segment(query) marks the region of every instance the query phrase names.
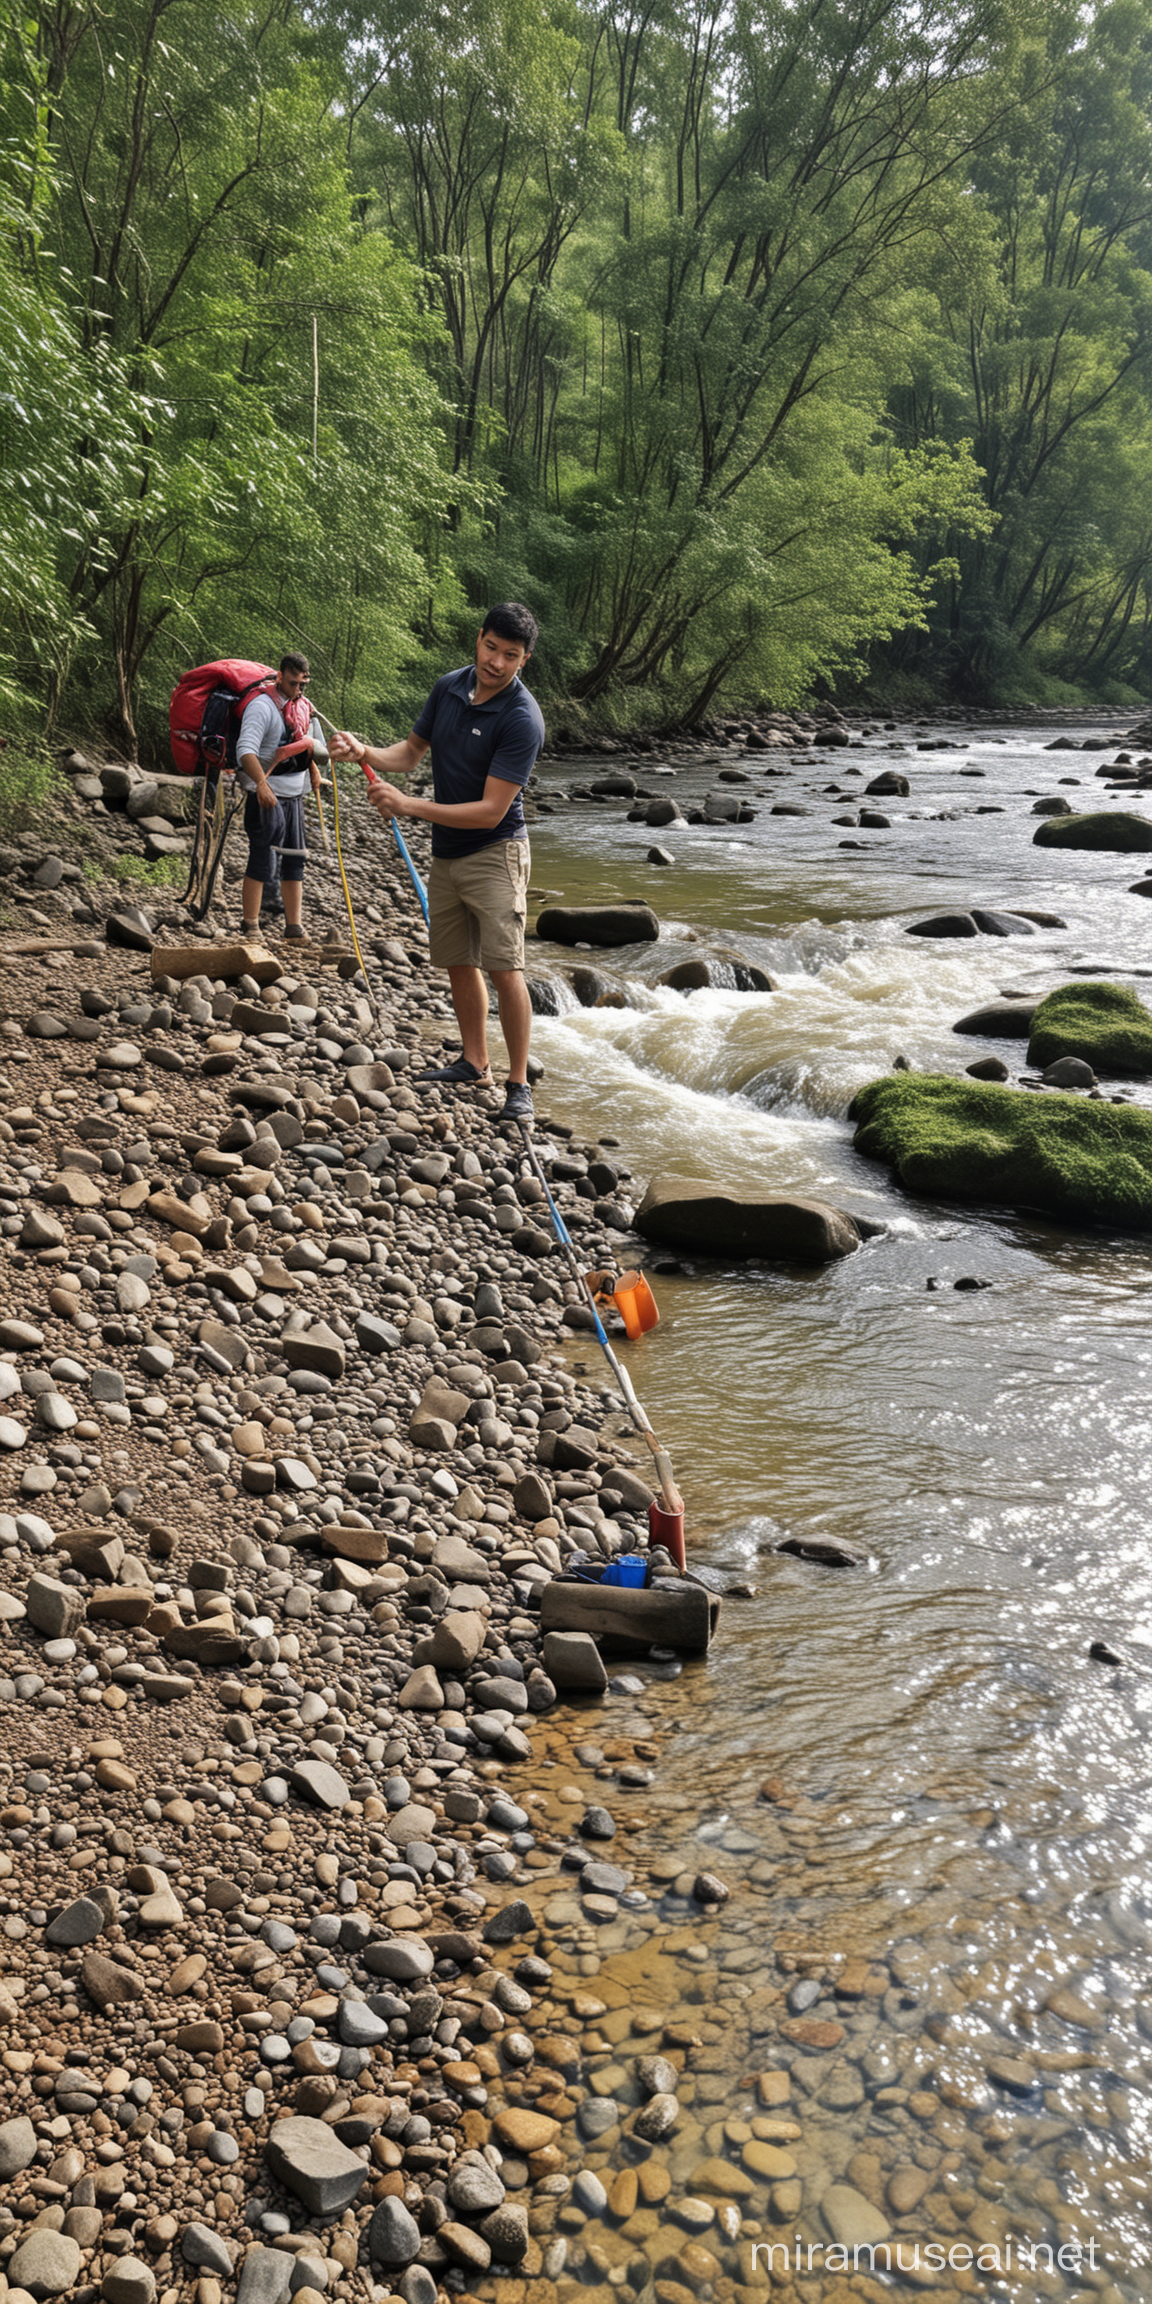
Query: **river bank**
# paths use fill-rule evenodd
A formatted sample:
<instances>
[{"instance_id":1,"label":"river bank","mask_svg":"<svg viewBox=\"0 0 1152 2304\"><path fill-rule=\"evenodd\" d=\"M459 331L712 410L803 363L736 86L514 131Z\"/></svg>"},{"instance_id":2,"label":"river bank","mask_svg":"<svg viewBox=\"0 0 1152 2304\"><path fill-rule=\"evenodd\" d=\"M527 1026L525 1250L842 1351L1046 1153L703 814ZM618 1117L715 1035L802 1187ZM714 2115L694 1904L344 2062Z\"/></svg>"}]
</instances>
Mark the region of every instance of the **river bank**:
<instances>
[{"instance_id":1,"label":"river bank","mask_svg":"<svg viewBox=\"0 0 1152 2304\"><path fill-rule=\"evenodd\" d=\"M412 2304L505 2276L552 2304L565 2250L548 2257L581 2103L578 1999L601 1927L624 1906L656 1912L629 1859L603 1861L618 1827L602 1803L642 1793L658 1751L626 1685L575 1727L611 1731L573 1759L572 1711L540 1668L538 1589L574 1549L627 1550L643 1539L645 1486L603 1393L568 1364L582 1348L566 1272L551 1263L538 1185L492 1121L493 1095L462 1101L408 1084L446 1027L401 890L388 887L373 851L351 859L388 1028L326 943L221 973L223 929L205 932L170 977L150 953L185 928L108 907L57 824L52 848L33 830L7 851L5 885L26 933L5 935L2 1039L0 1408L4 1759L0 2295L120 2300L402 2295ZM628 1207L602 1147L560 1130L541 1150L594 1262L627 1234ZM566 1910L543 1920L521 1890L552 1883ZM334 920L317 870L309 918Z\"/></svg>"}]
</instances>

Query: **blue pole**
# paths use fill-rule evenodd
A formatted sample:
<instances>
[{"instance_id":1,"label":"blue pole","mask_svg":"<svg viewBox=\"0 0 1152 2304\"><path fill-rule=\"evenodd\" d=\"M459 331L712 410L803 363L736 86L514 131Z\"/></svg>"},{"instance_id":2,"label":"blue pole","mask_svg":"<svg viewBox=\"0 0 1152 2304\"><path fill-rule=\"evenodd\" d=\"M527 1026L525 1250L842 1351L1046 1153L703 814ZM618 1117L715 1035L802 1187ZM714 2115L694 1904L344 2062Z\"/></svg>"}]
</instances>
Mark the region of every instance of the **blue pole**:
<instances>
[{"instance_id":1,"label":"blue pole","mask_svg":"<svg viewBox=\"0 0 1152 2304\"><path fill-rule=\"evenodd\" d=\"M429 910L425 886L415 867L414 862L396 818L392 818L392 828L399 852L406 866L419 902L426 926L429 926Z\"/></svg>"}]
</instances>

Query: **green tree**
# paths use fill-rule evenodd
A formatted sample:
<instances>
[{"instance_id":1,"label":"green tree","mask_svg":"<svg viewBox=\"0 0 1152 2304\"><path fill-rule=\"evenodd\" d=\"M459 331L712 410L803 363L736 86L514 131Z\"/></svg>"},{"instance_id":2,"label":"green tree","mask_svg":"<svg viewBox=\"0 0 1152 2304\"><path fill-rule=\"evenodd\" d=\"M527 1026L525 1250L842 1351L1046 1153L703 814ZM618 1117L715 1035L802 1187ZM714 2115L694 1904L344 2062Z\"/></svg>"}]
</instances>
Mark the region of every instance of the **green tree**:
<instances>
[{"instance_id":1,"label":"green tree","mask_svg":"<svg viewBox=\"0 0 1152 2304\"><path fill-rule=\"evenodd\" d=\"M435 530L447 494L440 449L442 409L428 373L431 358L412 267L378 234L366 239L353 216L340 113L344 87L337 54L287 6L221 9L198 0L79 0L66 11L43 6L38 21L50 143L60 183L53 224L76 298L76 323L86 364L114 358L151 401L135 442L133 495L99 547L83 536L65 566L70 600L99 636L112 679L98 666L95 687L122 742L136 745L136 700L145 664L155 665L151 717L179 664L202 654L269 652L291 632L316 649L343 706L369 675L374 690L413 646L410 625L455 586L437 560ZM313 457L314 343L321 382Z\"/></svg>"}]
</instances>

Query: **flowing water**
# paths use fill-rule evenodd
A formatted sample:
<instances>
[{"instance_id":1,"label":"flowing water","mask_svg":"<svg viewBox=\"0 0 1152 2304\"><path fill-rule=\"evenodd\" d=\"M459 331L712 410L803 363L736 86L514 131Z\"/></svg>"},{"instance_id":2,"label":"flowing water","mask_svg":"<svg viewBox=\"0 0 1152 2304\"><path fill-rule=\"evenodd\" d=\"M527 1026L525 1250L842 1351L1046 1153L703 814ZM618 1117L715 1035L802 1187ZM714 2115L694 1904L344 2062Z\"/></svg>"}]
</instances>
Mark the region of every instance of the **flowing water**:
<instances>
[{"instance_id":1,"label":"flowing water","mask_svg":"<svg viewBox=\"0 0 1152 2304\"><path fill-rule=\"evenodd\" d=\"M664 1746L640 1847L666 1887L658 1924L706 1967L727 2044L696 2098L712 2147L738 2151L759 2108L752 2073L789 2069L802 2195L758 2181L744 2237L829 2239L817 2205L831 2179L882 2200L894 2168L920 2170L924 2197L895 2221L905 2236L986 2251L983 2265L935 2273L939 2294L1152 2297L1148 2212L1152 2014L1152 1590L1149 1245L1005 1212L907 1198L853 1150L848 1100L894 1058L955 1071L989 1051L1022 1070L1025 1044L956 1038L956 1018L1003 990L1039 994L1075 973L1105 972L1142 989L1152 907L1129 891L1142 859L1034 848L1033 798L1062 791L1078 806L1125 807L1096 780L1097 755L1047 752L1053 727L962 732L962 749L917 752L911 731L863 736L851 750L744 760L755 823L650 830L623 822L626 800L563 806L533 827L533 886L573 901L644 895L660 911L660 943L599 955L541 947L531 972L558 980L563 1011L533 1029L547 1075L537 1102L586 1138L613 1138L636 1183L665 1171L824 1197L886 1225L860 1252L821 1270L691 1260L656 1283L662 1324L628 1354L637 1389L674 1453L695 1560L741 1570L755 1595L729 1599L710 1659L614 1705L619 1722L639 1709ZM971 905L1058 913L1068 925L1023 937L928 942L903 933L917 915ZM729 946L774 974L776 993L671 992L655 981L678 957ZM637 765L642 788L697 805L733 753ZM832 820L888 765L910 775L911 798L881 800L890 830L837 829ZM850 1539L868 1565L845 1573L774 1550L784 1529ZM653 1916L598 1939L602 1979L627 1978L652 1936ZM574 960L605 967L629 1004L582 1010L563 986ZM715 1869L733 1890L720 1912L690 1903L673 1874ZM1064 2269L1018 2270L1007 2236L1065 2247ZM545 768L540 793L595 779L603 761ZM796 2283L803 2296L843 2296L847 2281L816 2269ZM833 2030L794 2040L779 2025L797 2016ZM1089 1659L1097 1638L1124 1653L1122 1669ZM654 839L675 858L662 870L644 860ZM810 815L772 815L774 801L802 802Z\"/></svg>"}]
</instances>

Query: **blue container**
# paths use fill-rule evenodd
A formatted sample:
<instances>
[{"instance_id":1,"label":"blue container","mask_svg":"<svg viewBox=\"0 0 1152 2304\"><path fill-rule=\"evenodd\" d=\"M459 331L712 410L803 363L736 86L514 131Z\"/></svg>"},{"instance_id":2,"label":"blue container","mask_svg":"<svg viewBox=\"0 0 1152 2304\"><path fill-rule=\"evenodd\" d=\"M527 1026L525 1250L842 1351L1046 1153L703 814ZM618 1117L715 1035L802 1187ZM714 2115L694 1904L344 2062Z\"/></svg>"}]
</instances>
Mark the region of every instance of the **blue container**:
<instances>
[{"instance_id":1,"label":"blue container","mask_svg":"<svg viewBox=\"0 0 1152 2304\"><path fill-rule=\"evenodd\" d=\"M608 1566L601 1580L604 1585L632 1588L642 1588L646 1585L648 1573L648 1562L644 1556L636 1554L622 1556Z\"/></svg>"}]
</instances>

